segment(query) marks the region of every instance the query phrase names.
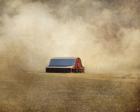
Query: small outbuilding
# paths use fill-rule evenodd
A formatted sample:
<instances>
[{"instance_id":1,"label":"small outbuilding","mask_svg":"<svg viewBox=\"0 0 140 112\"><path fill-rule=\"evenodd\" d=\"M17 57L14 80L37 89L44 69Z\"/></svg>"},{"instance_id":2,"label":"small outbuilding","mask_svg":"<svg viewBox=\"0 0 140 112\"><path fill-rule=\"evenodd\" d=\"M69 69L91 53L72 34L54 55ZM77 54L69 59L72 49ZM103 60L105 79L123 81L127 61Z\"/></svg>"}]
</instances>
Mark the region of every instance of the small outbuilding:
<instances>
[{"instance_id":1,"label":"small outbuilding","mask_svg":"<svg viewBox=\"0 0 140 112\"><path fill-rule=\"evenodd\" d=\"M78 57L71 57L73 58L69 57L63 57L59 58L54 58L50 59L49 65L47 66L46 71L46 72L55 73L72 73L70 72L79 73L83 73L84 72L84 68L82 64L81 59Z\"/></svg>"}]
</instances>

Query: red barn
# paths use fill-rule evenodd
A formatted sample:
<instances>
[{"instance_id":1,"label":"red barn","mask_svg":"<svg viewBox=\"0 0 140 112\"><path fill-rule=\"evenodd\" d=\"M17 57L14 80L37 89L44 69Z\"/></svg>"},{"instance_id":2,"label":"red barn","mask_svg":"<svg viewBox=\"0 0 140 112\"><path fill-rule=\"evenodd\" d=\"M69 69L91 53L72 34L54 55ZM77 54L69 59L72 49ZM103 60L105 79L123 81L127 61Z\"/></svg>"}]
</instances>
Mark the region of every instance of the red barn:
<instances>
[{"instance_id":1,"label":"red barn","mask_svg":"<svg viewBox=\"0 0 140 112\"><path fill-rule=\"evenodd\" d=\"M84 71L84 67L82 65L81 59L77 57L78 58L54 58L50 59L50 61L48 67L46 68L46 72L57 73L68 73L72 72L77 73L83 73Z\"/></svg>"}]
</instances>

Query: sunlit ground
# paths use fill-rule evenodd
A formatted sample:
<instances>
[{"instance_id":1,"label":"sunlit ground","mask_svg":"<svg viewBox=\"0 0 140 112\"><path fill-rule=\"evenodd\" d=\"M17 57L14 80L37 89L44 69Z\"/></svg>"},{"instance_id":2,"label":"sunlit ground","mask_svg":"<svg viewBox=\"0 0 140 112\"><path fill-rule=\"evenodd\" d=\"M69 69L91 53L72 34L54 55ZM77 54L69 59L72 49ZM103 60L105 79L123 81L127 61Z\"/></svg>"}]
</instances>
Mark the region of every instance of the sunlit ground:
<instances>
[{"instance_id":1,"label":"sunlit ground","mask_svg":"<svg viewBox=\"0 0 140 112\"><path fill-rule=\"evenodd\" d=\"M139 83L139 79L137 75L129 74L120 75L100 74L67 74L57 74L37 73L29 73L24 76L10 80L0 80L0 112L139 112L140 106Z\"/></svg>"}]
</instances>

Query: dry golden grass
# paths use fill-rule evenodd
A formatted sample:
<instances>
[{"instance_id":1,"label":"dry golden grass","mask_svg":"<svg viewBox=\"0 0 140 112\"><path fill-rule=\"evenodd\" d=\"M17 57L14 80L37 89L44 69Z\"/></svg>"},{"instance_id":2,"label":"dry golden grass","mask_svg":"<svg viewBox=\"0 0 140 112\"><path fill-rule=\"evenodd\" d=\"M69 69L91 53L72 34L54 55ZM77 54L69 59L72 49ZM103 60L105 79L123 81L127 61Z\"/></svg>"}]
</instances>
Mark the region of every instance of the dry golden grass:
<instances>
[{"instance_id":1,"label":"dry golden grass","mask_svg":"<svg viewBox=\"0 0 140 112\"><path fill-rule=\"evenodd\" d=\"M134 77L131 81L129 77L122 77L116 78L117 76L101 75L75 74L55 74L37 73L33 74L31 73L25 74L20 72L18 73L19 77L11 80L0 80L0 112L139 112L140 104L139 99L140 101L139 92L139 85L138 80L134 79ZM105 76L109 76L106 79Z\"/></svg>"}]
</instances>

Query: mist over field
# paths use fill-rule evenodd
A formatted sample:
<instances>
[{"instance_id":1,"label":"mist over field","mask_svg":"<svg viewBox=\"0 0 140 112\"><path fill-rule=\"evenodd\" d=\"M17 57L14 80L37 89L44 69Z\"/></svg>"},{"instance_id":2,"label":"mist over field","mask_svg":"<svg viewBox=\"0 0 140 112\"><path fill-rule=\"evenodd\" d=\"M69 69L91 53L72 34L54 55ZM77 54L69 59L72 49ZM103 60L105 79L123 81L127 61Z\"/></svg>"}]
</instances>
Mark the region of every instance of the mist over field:
<instances>
[{"instance_id":1,"label":"mist over field","mask_svg":"<svg viewBox=\"0 0 140 112\"><path fill-rule=\"evenodd\" d=\"M140 2L136 0L83 0L21 0L0 0L0 9L1 7L0 16L0 54L1 60L13 66L13 65L19 68L24 71L38 71L43 72L48 63L49 58L54 57L63 57L67 56L72 57L74 56L82 58L83 63L86 68L86 72L109 72L124 71L122 72L138 71L140 66L140 60L139 58L140 54L139 50L140 44L140 23L139 8Z\"/></svg>"},{"instance_id":2,"label":"mist over field","mask_svg":"<svg viewBox=\"0 0 140 112\"><path fill-rule=\"evenodd\" d=\"M140 90L139 84L140 75L139 77L140 69L140 24L140 0L0 0L0 112L140 112ZM82 74L76 74L72 73L68 74L53 74L45 73L45 68L48 64L50 57L80 57L85 67L86 73Z\"/></svg>"}]
</instances>

